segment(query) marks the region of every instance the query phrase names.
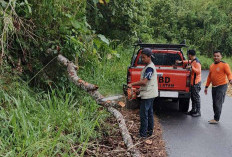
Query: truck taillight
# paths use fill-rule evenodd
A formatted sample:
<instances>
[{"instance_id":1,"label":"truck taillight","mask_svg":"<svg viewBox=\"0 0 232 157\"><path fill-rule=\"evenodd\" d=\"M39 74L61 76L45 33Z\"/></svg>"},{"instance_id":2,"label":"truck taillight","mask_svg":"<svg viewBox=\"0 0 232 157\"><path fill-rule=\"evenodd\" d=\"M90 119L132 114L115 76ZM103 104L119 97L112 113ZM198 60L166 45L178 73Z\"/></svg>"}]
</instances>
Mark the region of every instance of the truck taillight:
<instances>
[{"instance_id":1,"label":"truck taillight","mask_svg":"<svg viewBox=\"0 0 232 157\"><path fill-rule=\"evenodd\" d=\"M190 75L187 75L186 86L186 87L190 87Z\"/></svg>"},{"instance_id":2,"label":"truck taillight","mask_svg":"<svg viewBox=\"0 0 232 157\"><path fill-rule=\"evenodd\" d=\"M131 74L128 70L127 77L127 84L131 82Z\"/></svg>"}]
</instances>

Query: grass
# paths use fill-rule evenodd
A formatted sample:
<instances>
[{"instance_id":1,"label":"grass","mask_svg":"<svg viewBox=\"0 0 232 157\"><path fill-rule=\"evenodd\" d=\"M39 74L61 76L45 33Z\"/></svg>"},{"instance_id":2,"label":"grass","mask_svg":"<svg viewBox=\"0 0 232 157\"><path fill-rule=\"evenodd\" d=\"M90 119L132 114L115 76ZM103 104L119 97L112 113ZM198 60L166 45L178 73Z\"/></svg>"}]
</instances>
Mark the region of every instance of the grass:
<instances>
[{"instance_id":1,"label":"grass","mask_svg":"<svg viewBox=\"0 0 232 157\"><path fill-rule=\"evenodd\" d=\"M91 144L90 143L96 139L101 137L101 129L103 128L104 121L109 115L106 111L99 108L99 107L92 98L69 82L61 89L52 89L47 92L38 92L33 90L17 78L13 77L2 68L0 76L0 156L76 156L78 155L83 157L85 152ZM99 64L94 65L90 64L80 68L78 75L83 79L91 83L96 84L100 87L100 91L103 95L122 94L122 85L126 83L127 67L129 66L133 48L129 49L117 48L118 54L106 55ZM212 58L197 55L202 64L202 69L207 69L213 61ZM222 59L231 65L231 57Z\"/></svg>"},{"instance_id":2,"label":"grass","mask_svg":"<svg viewBox=\"0 0 232 157\"><path fill-rule=\"evenodd\" d=\"M213 59L211 58L205 57L207 56L202 56L198 55L197 57L200 61L201 62L202 70L206 70L209 69L210 65L213 63Z\"/></svg>"},{"instance_id":3,"label":"grass","mask_svg":"<svg viewBox=\"0 0 232 157\"><path fill-rule=\"evenodd\" d=\"M60 90L54 89L47 93L43 92L38 92L36 93L32 91L22 82L13 82L9 88L5 89L3 80L1 77L0 103L1 101L0 110L0 156L76 156L76 154L83 156L85 151L88 147L90 141L95 139L101 135L98 131L104 120L108 115L104 110L99 110L99 106L92 99L84 93L79 91L75 86L68 86Z\"/></svg>"},{"instance_id":4,"label":"grass","mask_svg":"<svg viewBox=\"0 0 232 157\"><path fill-rule=\"evenodd\" d=\"M109 115L106 111L101 109L92 98L69 82L61 89L51 89L47 92L34 90L18 78L8 73L3 68L0 72L0 146L0 156L77 156L75 155L83 156L86 150L90 145L91 142L98 138L101 138L102 134L101 130L106 126L103 126L104 121ZM127 66L129 65L131 56L133 52L133 49L126 50L119 48L117 54L106 55L99 64L89 66L87 65L78 71L78 75L83 79L100 86L100 92L104 95L108 95L122 93L122 86L126 81Z\"/></svg>"},{"instance_id":5,"label":"grass","mask_svg":"<svg viewBox=\"0 0 232 157\"><path fill-rule=\"evenodd\" d=\"M126 84L127 70L127 69L130 64L131 57L133 52L133 49L126 49L120 48L116 50L118 51L118 57L115 55L111 55L105 56L101 63L96 65L93 65L85 66L85 68L81 68L78 72L78 75L83 79L91 83L96 84L100 87L100 91L103 95L107 96L108 95L118 94L122 94L122 88L123 84Z\"/></svg>"}]
</instances>

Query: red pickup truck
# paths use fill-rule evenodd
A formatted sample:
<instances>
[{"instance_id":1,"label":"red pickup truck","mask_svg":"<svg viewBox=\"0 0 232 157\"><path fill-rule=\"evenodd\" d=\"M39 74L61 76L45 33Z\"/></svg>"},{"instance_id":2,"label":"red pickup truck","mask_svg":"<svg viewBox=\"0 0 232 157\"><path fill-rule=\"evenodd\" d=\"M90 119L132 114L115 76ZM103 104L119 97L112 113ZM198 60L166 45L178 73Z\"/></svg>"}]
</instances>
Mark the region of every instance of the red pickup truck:
<instances>
[{"instance_id":1,"label":"red pickup truck","mask_svg":"<svg viewBox=\"0 0 232 157\"><path fill-rule=\"evenodd\" d=\"M141 80L140 79L141 72L145 65L142 63L141 54L143 48L151 48L153 53L152 61L156 67L158 78L158 86L159 94L158 99L170 99L174 101L179 101L179 111L186 112L188 111L190 98L190 70L185 68L183 64L176 64L176 60L185 60L185 58L181 49L181 48L187 46L184 44L146 44L140 43L135 46L136 48L131 60L131 64L128 68L127 79L127 84L134 82ZM136 100L131 100L126 102L133 106ZM134 88L139 88L139 86L135 86ZM135 53L136 51L137 49L137 53Z\"/></svg>"}]
</instances>

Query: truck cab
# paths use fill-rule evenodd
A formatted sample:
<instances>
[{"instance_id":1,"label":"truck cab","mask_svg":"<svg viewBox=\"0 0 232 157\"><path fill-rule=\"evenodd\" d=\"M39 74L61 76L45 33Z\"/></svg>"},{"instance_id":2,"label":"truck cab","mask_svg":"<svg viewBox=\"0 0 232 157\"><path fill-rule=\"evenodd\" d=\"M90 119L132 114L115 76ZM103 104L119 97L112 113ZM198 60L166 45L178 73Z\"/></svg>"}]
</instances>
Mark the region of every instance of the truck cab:
<instances>
[{"instance_id":1,"label":"truck cab","mask_svg":"<svg viewBox=\"0 0 232 157\"><path fill-rule=\"evenodd\" d=\"M152 61L156 67L157 75L158 88L159 94L158 99L171 99L179 102L179 110L183 112L187 112L189 107L190 95L190 70L185 68L185 64L176 64L176 60L181 60L182 62L185 58L181 49L181 48L187 46L184 44L145 44L141 43L136 45L137 48L133 55L131 60L131 64L128 68L127 77L127 84L134 82L139 81L142 69L146 66L142 63L141 54L143 48L152 48ZM135 86L133 87L139 89L139 86Z\"/></svg>"}]
</instances>

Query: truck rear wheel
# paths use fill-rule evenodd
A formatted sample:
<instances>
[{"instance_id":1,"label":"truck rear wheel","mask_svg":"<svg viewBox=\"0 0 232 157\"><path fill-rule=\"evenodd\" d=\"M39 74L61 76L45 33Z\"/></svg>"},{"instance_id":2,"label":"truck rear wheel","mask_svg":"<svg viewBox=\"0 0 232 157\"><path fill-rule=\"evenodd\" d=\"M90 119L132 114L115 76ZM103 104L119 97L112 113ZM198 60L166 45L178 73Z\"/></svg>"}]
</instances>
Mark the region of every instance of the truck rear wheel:
<instances>
[{"instance_id":1,"label":"truck rear wheel","mask_svg":"<svg viewBox=\"0 0 232 157\"><path fill-rule=\"evenodd\" d=\"M179 99L179 111L182 112L187 112L189 108L189 104L190 100L189 98L181 98L183 99Z\"/></svg>"},{"instance_id":2,"label":"truck rear wheel","mask_svg":"<svg viewBox=\"0 0 232 157\"><path fill-rule=\"evenodd\" d=\"M126 108L129 109L138 109L140 104L140 100L139 99L135 99L129 100L126 98Z\"/></svg>"}]
</instances>

